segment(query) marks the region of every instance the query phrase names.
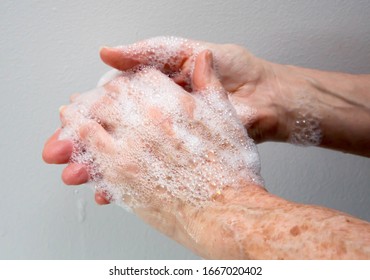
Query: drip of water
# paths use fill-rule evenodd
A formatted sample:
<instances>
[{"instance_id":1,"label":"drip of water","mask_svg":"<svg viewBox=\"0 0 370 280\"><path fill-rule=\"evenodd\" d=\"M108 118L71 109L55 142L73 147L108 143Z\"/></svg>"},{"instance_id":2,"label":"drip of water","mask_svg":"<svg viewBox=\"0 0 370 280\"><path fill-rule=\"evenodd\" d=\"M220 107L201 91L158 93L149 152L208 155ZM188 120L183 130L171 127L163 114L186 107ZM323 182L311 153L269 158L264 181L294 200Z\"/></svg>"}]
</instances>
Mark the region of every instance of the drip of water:
<instances>
[{"instance_id":1,"label":"drip of water","mask_svg":"<svg viewBox=\"0 0 370 280\"><path fill-rule=\"evenodd\" d=\"M78 198L77 203L77 216L79 223L83 223L86 219L86 201L84 199L80 198Z\"/></svg>"}]
</instances>

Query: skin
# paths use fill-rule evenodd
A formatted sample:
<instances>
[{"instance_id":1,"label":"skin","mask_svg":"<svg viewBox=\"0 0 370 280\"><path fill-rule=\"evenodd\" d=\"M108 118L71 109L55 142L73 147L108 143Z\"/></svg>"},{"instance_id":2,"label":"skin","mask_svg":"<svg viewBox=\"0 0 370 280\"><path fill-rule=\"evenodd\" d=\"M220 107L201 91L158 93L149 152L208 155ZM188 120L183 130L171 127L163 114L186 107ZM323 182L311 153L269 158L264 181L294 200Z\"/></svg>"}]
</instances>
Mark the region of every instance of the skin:
<instances>
[{"instance_id":1,"label":"skin","mask_svg":"<svg viewBox=\"0 0 370 280\"><path fill-rule=\"evenodd\" d=\"M152 206L134 209L139 216L154 227L206 258L229 259L245 258L252 259L349 259L370 258L370 224L340 212L320 207L292 203L268 193L264 188L239 179L239 187L237 191L233 188L225 188L220 196L203 210L176 199L164 209ZM279 107L286 103L279 104L273 99L280 95L285 86L290 89L298 84L300 69L294 71L293 67L285 66L280 69L274 64L267 66L265 62L252 56L247 51L232 52L233 46L219 46L215 53L217 76L224 87L237 97L237 102L253 103L258 109L252 125L246 123L250 134L259 141L274 140L283 141L289 138L289 116L295 113L287 113ZM212 68L210 52L205 51L198 55L191 85L193 91L212 85L220 85ZM58 131L46 142L43 154L44 160L49 163L67 163L73 148L71 142L58 140ZM105 48L101 50L102 59L107 63L122 70L135 66L141 62L132 58L125 60L128 54ZM80 184L88 181L87 167L77 164L69 164L64 171L62 177L66 184ZM244 53L244 62L249 62L248 67L232 63L221 64L222 48L228 55L235 54L234 61ZM295 73L284 77L288 82L284 86L283 79L277 79L278 74L282 75L283 68L288 73L286 67ZM96 201L102 205L109 202L103 194L96 194ZM174 78L178 83L185 86L187 79L179 75ZM347 151L361 153L354 148L346 142ZM331 148L344 149L342 141ZM243 83L239 77L247 73L249 68L249 74ZM307 82L309 75L314 76L309 70L302 82ZM336 132L326 134L324 130L324 138ZM186 69L186 60L181 66ZM292 94L288 89L285 93ZM211 50L213 45L207 45ZM230 72L226 71L228 65ZM297 84L290 83L295 80Z\"/></svg>"}]
</instances>

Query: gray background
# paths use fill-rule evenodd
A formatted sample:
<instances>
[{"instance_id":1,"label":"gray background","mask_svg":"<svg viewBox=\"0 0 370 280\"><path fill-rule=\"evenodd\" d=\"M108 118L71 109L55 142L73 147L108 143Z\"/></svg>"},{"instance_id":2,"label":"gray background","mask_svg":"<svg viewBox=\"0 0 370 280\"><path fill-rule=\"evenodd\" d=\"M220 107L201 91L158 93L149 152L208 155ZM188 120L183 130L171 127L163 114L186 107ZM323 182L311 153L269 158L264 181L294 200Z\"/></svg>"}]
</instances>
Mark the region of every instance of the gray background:
<instances>
[{"instance_id":1,"label":"gray background","mask_svg":"<svg viewBox=\"0 0 370 280\"><path fill-rule=\"evenodd\" d=\"M42 163L41 154L44 141L59 126L58 107L68 102L69 94L94 87L99 77L108 69L99 59L98 50L101 45L127 44L144 38L162 35L173 35L222 43L237 43L245 46L256 55L275 62L331 70L359 73L370 73L370 1L217 1L211 0L177 1L14 1L0 0L0 69L1 123L0 250L0 258L5 259L175 259L198 259L194 254L150 228L134 216L113 205L101 207L94 204L92 190L82 187L66 187L60 180L62 166L52 166ZM271 192L298 202L318 204L344 211L370 221L370 159L314 148L299 148L285 144L267 143L259 146L262 162L263 175Z\"/></svg>"}]
</instances>

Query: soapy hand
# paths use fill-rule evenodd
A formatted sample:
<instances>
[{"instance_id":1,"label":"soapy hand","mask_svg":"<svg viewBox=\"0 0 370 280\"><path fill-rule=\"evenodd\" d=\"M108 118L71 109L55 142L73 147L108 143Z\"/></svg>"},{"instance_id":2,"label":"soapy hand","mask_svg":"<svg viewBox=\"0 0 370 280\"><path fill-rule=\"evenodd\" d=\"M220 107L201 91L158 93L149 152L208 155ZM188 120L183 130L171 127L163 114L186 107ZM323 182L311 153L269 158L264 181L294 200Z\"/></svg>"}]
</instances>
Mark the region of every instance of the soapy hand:
<instances>
[{"instance_id":1,"label":"soapy hand","mask_svg":"<svg viewBox=\"0 0 370 280\"><path fill-rule=\"evenodd\" d=\"M157 70L150 68L125 73L99 88L73 98L73 103L61 109L63 128L57 140L53 139L46 144L43 158L48 162L63 163L71 156L71 162L62 175L65 183L74 184L85 183L88 179L94 183L98 193L97 202L105 203L109 200L134 208L158 205L164 207L174 198L182 202L199 206L206 204L220 196L224 188L238 188L241 180L256 185L261 185L262 181L259 175L259 161L255 145L249 137L228 100L226 93L217 79L212 68L212 57L210 51L202 51L196 59L192 82L192 94L186 91ZM60 149L54 149L59 144Z\"/></svg>"}]
</instances>

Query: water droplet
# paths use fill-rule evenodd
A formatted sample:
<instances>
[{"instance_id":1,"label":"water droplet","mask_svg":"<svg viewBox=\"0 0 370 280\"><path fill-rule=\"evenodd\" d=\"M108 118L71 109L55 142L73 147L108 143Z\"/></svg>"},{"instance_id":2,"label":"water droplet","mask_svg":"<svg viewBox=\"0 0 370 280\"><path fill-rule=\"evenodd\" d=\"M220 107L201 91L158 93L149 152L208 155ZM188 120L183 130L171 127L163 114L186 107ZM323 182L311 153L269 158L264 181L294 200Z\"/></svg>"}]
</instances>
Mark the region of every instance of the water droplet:
<instances>
[{"instance_id":1,"label":"water droplet","mask_svg":"<svg viewBox=\"0 0 370 280\"><path fill-rule=\"evenodd\" d=\"M86 203L84 199L78 199L77 202L77 208L78 212L77 214L79 223L83 223L85 221L86 217Z\"/></svg>"}]
</instances>

